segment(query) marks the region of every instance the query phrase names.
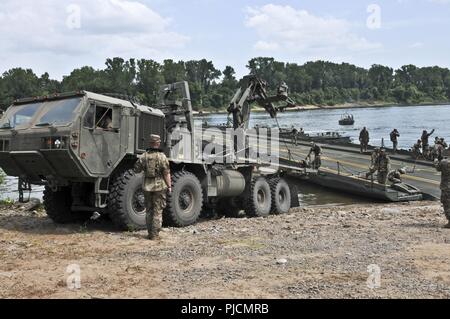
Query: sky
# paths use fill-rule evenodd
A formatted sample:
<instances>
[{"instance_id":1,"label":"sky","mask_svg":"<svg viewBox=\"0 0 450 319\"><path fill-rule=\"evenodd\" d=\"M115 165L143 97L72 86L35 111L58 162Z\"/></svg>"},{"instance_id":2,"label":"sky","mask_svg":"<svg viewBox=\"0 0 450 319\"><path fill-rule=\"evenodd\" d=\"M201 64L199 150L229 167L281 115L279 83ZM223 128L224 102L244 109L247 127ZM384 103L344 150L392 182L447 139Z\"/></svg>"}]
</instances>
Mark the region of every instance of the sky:
<instances>
[{"instance_id":1,"label":"sky","mask_svg":"<svg viewBox=\"0 0 450 319\"><path fill-rule=\"evenodd\" d=\"M207 58L222 70L229 64L235 68L239 78L247 73L246 64L252 57L269 56L281 61L301 64L313 60L327 60L339 63L346 62L369 68L373 64L382 64L397 68L403 65L434 66L450 67L450 0L347 0L335 1L313 0L243 0L54 0L0 0L0 73L15 67L31 68L39 75L47 71L52 78L60 80L74 69L87 65L102 69L107 58L115 57L152 59L161 62L165 59L186 60Z\"/></svg>"}]
</instances>

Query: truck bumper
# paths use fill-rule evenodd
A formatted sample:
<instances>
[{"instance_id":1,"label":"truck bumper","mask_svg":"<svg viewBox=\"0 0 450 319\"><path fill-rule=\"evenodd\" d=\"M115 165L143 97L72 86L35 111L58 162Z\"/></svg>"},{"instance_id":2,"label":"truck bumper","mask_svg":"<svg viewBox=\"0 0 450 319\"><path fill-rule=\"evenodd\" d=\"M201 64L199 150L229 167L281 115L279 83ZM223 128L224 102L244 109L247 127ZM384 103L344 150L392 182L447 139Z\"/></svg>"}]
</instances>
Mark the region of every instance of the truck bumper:
<instances>
[{"instance_id":1,"label":"truck bumper","mask_svg":"<svg viewBox=\"0 0 450 319\"><path fill-rule=\"evenodd\" d=\"M0 166L8 176L13 176L20 177L32 183L37 183L47 179L69 179L73 177L85 176L79 167L75 165L75 161L71 157L69 151L65 150L42 150L40 151L22 151L0 152Z\"/></svg>"}]
</instances>

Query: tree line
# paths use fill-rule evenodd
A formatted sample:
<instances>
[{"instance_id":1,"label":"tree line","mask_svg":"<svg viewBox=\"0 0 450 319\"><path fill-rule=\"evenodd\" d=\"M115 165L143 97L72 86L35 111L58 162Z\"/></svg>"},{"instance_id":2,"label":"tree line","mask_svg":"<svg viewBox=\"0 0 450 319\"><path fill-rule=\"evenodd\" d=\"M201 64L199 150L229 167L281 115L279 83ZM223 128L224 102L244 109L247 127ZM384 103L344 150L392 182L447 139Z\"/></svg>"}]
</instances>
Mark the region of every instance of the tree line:
<instances>
[{"instance_id":1,"label":"tree line","mask_svg":"<svg viewBox=\"0 0 450 319\"><path fill-rule=\"evenodd\" d=\"M158 89L160 85L185 80L189 82L193 105L196 110L216 110L226 108L239 84L234 68L228 65L223 71L218 69L209 60L176 61L169 59L159 63L153 60L116 58L106 59L105 68L98 70L88 66L73 70L70 75L66 76L60 81L51 79L48 73L38 76L31 69L15 68L4 72L0 78L0 107L5 110L15 99L61 92L84 90L100 93L118 93L137 97L143 104L154 105L158 100ZM270 88L274 93L281 82L286 82L290 89L291 98L301 105L332 105L346 103L393 103L408 104L448 102L450 98L450 69L438 67L417 67L413 65L406 65L396 70L382 65L373 65L369 70L346 63L339 64L323 61L309 62L303 65L280 62L268 57L258 57L249 61L247 67L250 73L255 74L267 81Z\"/></svg>"}]
</instances>

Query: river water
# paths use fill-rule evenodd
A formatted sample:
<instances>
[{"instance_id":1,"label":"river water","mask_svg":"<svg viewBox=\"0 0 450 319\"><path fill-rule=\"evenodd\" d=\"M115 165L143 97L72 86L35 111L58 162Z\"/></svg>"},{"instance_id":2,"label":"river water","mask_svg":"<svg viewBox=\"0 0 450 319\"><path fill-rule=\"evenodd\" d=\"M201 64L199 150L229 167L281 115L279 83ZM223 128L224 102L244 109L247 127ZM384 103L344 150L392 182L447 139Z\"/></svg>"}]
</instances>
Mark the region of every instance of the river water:
<instances>
[{"instance_id":1,"label":"river water","mask_svg":"<svg viewBox=\"0 0 450 319\"><path fill-rule=\"evenodd\" d=\"M422 131L436 129L435 135L429 139L431 144L434 140L435 136L443 137L447 140L450 140L450 105L439 105L437 106L415 106L401 107L397 106L377 108L327 109L309 110L294 112L288 112L279 114L278 121L282 128L289 128L293 126L304 129L308 133L314 134L332 131L351 137L354 143L358 143L359 133L364 126L368 128L371 138L370 144L374 146L381 146L383 138L387 146L392 146L390 140L390 133L394 128L398 129L401 135L399 142L399 147L405 149L410 149L422 135ZM264 113L253 113L251 116L250 127L254 127L256 124L261 125L277 126L276 121ZM206 115L202 119L212 125L225 123L227 119L227 115L223 114ZM351 126L340 126L338 122L343 114L347 112L354 115L355 119L355 125Z\"/></svg>"},{"instance_id":2,"label":"river water","mask_svg":"<svg viewBox=\"0 0 450 319\"><path fill-rule=\"evenodd\" d=\"M351 138L357 144L360 130L366 125L371 135L371 145L379 146L384 137L386 145L391 145L389 135L394 128L398 129L401 135L399 142L400 148L409 149L420 137L423 130L437 129L435 135L431 138L430 143L436 135L450 141L450 105L442 105L438 106L422 106L370 108L344 109L323 109L281 113L278 117L278 121L281 127L286 128L294 127L302 128L308 133L312 134L335 131ZM302 205L321 205L335 203L348 204L359 200L355 198L329 192L325 192L305 185L300 198ZM0 187L0 200L18 198L17 185L17 179L8 177L4 185ZM256 124L277 127L276 121L264 113L254 113L251 118L250 127L254 127ZM227 114L214 114L197 118L196 123L201 125L201 122L205 120L211 125L227 123ZM342 115L347 112L353 114L356 121L355 126L340 126L338 122ZM35 187L31 197L42 198L42 187Z\"/></svg>"}]
</instances>

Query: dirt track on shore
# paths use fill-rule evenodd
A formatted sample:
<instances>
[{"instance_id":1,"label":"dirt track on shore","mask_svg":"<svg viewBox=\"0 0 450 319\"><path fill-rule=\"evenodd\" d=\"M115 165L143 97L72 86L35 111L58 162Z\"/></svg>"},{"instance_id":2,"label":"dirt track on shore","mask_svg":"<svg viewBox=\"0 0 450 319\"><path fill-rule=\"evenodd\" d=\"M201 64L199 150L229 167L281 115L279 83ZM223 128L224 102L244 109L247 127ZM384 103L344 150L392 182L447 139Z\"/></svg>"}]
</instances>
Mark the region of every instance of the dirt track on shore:
<instances>
[{"instance_id":1,"label":"dirt track on shore","mask_svg":"<svg viewBox=\"0 0 450 319\"><path fill-rule=\"evenodd\" d=\"M3 208L0 211L0 297L5 298L450 298L450 231L442 228L445 222L440 206L436 203L425 202L410 204L380 205L295 209L290 214L262 219L224 219L203 221L194 227L182 229L164 229L161 242L151 242L145 239L146 232L130 233L117 233L108 221L91 222L87 225L56 226L40 211L32 213ZM67 267L72 264L79 265L81 272L81 288L73 290L67 288ZM368 288L368 265L376 265L381 270L379 288Z\"/></svg>"}]
</instances>

